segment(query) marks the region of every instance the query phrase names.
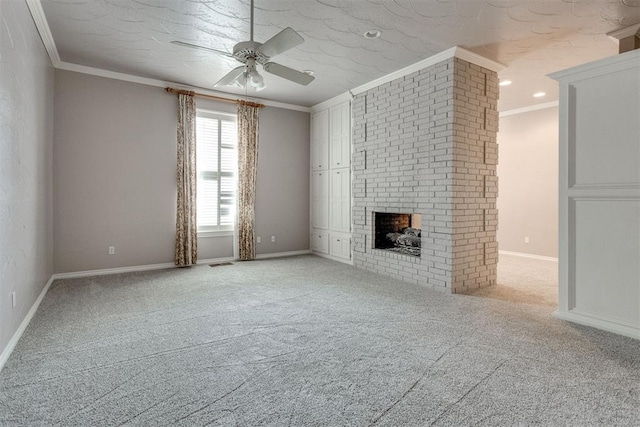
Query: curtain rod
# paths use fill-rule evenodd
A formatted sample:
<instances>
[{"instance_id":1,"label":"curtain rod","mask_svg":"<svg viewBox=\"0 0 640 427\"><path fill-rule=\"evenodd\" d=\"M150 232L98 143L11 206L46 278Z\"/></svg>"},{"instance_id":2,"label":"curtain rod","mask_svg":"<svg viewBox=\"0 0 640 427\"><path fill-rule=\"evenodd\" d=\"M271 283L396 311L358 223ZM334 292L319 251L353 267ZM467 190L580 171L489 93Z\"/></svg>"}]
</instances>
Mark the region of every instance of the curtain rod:
<instances>
[{"instance_id":1,"label":"curtain rod","mask_svg":"<svg viewBox=\"0 0 640 427\"><path fill-rule=\"evenodd\" d=\"M266 106L263 104L238 99L234 99L228 98L212 95L203 94L192 91L185 90L168 87L164 89L170 93L182 94L186 95L202 97L227 102L235 103L252 107L260 108L264 108Z\"/></svg>"}]
</instances>

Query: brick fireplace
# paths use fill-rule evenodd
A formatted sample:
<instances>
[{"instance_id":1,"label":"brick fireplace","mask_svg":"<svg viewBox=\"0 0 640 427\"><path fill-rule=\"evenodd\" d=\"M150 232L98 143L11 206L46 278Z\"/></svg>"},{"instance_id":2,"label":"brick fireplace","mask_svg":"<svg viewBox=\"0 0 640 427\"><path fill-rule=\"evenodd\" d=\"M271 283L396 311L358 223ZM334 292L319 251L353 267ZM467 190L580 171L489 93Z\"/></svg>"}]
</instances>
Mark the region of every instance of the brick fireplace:
<instances>
[{"instance_id":1,"label":"brick fireplace","mask_svg":"<svg viewBox=\"0 0 640 427\"><path fill-rule=\"evenodd\" d=\"M456 57L450 57L413 73L357 94L353 100L353 258L354 266L407 281L456 292L495 284L498 249L496 240L497 220L496 200L497 194L497 150L496 137L498 122L497 102L498 94L498 80L496 72ZM402 228L410 227L407 220L418 215L421 219L420 256L396 252L379 247L374 225L378 212L403 215L394 219Z\"/></svg>"}]
</instances>

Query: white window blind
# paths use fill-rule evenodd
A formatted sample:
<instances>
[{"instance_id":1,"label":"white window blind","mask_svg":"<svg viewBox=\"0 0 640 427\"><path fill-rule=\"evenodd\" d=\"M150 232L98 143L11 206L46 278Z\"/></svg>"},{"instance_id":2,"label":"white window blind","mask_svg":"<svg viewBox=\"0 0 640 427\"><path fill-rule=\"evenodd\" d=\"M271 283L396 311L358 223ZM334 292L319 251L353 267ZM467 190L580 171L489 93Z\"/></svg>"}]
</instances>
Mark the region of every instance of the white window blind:
<instances>
[{"instance_id":1,"label":"white window blind","mask_svg":"<svg viewBox=\"0 0 640 427\"><path fill-rule=\"evenodd\" d=\"M226 231L233 230L235 219L236 192L237 150L237 132L236 119L234 115L227 115L198 109L196 120L196 155L198 180L197 185L197 223L199 232L218 231Z\"/></svg>"}]
</instances>

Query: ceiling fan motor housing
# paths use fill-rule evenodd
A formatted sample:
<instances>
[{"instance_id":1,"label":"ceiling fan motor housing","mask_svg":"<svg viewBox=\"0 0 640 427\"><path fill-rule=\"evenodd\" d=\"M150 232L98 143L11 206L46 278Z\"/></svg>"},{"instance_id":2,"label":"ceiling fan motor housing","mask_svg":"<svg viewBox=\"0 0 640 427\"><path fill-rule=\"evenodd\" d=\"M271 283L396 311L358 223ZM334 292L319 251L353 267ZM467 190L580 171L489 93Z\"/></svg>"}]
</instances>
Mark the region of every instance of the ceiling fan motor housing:
<instances>
[{"instance_id":1,"label":"ceiling fan motor housing","mask_svg":"<svg viewBox=\"0 0 640 427\"><path fill-rule=\"evenodd\" d=\"M259 51L259 49L263 44L258 42L252 41L244 41L236 44L233 49L233 55L239 62L246 63L249 58L254 58L257 63L263 64L269 61L270 58Z\"/></svg>"}]
</instances>

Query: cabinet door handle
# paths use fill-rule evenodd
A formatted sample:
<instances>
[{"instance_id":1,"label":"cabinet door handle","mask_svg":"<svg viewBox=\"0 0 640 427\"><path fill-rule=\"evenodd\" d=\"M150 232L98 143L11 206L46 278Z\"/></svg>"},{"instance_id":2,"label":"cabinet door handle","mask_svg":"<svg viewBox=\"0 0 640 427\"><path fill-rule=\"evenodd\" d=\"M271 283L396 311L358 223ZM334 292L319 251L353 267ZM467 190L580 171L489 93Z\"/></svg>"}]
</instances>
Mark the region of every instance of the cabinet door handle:
<instances>
[{"instance_id":1,"label":"cabinet door handle","mask_svg":"<svg viewBox=\"0 0 640 427\"><path fill-rule=\"evenodd\" d=\"M338 165L340 165L340 162L337 162Z\"/></svg>"},{"instance_id":2,"label":"cabinet door handle","mask_svg":"<svg viewBox=\"0 0 640 427\"><path fill-rule=\"evenodd\" d=\"M340 242L340 239L337 239L337 242Z\"/></svg>"}]
</instances>

